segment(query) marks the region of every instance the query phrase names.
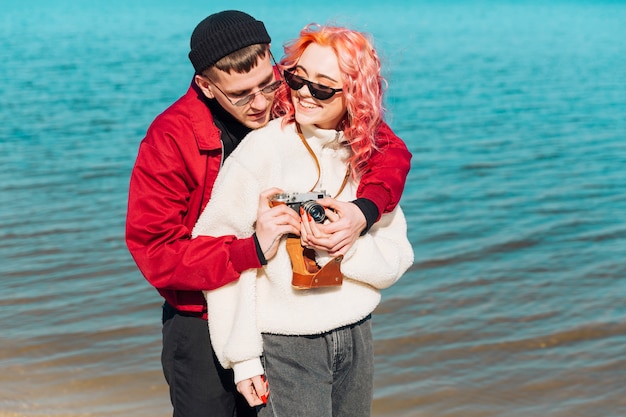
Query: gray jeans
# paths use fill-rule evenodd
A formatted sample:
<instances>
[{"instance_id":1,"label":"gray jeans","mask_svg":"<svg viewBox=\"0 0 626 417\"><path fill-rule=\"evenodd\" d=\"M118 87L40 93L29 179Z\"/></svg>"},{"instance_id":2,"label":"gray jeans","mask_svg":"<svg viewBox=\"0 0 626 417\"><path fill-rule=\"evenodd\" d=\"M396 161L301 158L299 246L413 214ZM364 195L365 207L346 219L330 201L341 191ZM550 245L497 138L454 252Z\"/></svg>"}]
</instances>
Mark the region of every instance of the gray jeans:
<instances>
[{"instance_id":1,"label":"gray jeans","mask_svg":"<svg viewBox=\"0 0 626 417\"><path fill-rule=\"evenodd\" d=\"M373 354L371 321L368 317L358 323L318 335L304 336L292 336L268 334L263 334L264 353L263 360L270 391L267 405L259 409L258 417L370 417L373 392Z\"/></svg>"}]
</instances>

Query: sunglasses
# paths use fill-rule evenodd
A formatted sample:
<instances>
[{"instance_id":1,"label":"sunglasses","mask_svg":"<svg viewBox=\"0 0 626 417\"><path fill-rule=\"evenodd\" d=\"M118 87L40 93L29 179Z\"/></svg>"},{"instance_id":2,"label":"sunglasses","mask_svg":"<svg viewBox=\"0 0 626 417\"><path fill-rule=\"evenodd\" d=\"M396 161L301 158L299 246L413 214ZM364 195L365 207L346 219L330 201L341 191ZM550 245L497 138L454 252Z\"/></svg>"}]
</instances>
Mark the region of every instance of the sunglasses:
<instances>
[{"instance_id":1,"label":"sunglasses","mask_svg":"<svg viewBox=\"0 0 626 417\"><path fill-rule=\"evenodd\" d=\"M315 98L321 100L328 100L338 92L342 92L342 89L336 89L320 84L312 82L285 69L283 73L287 85L293 90L300 90L306 84L311 95Z\"/></svg>"}]
</instances>

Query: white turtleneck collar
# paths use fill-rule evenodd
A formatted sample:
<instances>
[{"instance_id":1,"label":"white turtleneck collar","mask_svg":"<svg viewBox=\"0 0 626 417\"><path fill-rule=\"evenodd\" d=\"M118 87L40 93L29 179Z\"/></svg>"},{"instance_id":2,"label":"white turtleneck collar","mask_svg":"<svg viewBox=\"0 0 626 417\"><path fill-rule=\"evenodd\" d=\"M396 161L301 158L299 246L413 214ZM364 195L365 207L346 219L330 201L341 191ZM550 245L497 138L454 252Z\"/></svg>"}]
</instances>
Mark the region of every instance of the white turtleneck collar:
<instances>
[{"instance_id":1,"label":"white turtleneck collar","mask_svg":"<svg viewBox=\"0 0 626 417\"><path fill-rule=\"evenodd\" d=\"M347 145L347 141L344 135L343 131L339 131L332 129L321 129L314 125L300 125L302 131L307 141L309 141L311 145L316 144L322 148L331 148L338 149Z\"/></svg>"}]
</instances>

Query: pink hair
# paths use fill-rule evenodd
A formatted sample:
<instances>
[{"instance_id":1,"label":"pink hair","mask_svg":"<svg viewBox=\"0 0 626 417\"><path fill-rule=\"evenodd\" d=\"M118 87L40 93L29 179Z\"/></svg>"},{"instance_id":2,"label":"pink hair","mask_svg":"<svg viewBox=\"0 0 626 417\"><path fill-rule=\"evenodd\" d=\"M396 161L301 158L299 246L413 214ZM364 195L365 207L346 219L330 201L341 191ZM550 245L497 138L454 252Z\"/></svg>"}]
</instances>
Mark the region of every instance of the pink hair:
<instances>
[{"instance_id":1,"label":"pink hair","mask_svg":"<svg viewBox=\"0 0 626 417\"><path fill-rule=\"evenodd\" d=\"M331 47L337 56L340 70L342 74L342 87L347 106L347 113L337 128L342 130L354 154L349 161L354 178L358 178L365 168L368 159L376 146L375 134L383 119L384 112L382 103L383 83L380 60L370 40L365 34L342 27L309 24L300 33L298 38L284 45L285 55L278 66L282 69L289 69L296 66L305 49L312 43ZM275 116L285 115L283 124L293 123L295 119L294 108L288 88L283 88L275 95Z\"/></svg>"}]
</instances>

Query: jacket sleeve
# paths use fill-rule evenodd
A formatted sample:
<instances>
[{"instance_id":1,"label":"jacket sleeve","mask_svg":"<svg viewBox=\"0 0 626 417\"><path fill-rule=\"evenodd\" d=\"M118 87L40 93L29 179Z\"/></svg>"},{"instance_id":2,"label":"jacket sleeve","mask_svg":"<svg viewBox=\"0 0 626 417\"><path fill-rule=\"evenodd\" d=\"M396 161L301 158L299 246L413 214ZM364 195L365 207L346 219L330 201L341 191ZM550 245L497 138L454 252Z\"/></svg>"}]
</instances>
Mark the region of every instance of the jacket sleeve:
<instances>
[{"instance_id":1,"label":"jacket sleeve","mask_svg":"<svg viewBox=\"0 0 626 417\"><path fill-rule=\"evenodd\" d=\"M239 278L240 273L249 268L261 267L253 237L238 240L233 236L212 237L207 235L191 240L191 229L198 214L199 208L190 207L191 191L204 184L195 184L189 173L190 168L177 144L164 133L148 133L161 135L158 141L142 141L135 165L131 174L126 227L126 241L130 252L145 277L156 289L184 291L201 291L217 288Z\"/></svg>"},{"instance_id":2,"label":"jacket sleeve","mask_svg":"<svg viewBox=\"0 0 626 417\"><path fill-rule=\"evenodd\" d=\"M393 212L383 215L367 234L360 237L346 255L341 266L342 273L347 278L362 282L378 289L387 288L397 281L413 263L414 257L412 246L407 235L407 225L402 209L398 205Z\"/></svg>"},{"instance_id":3,"label":"jacket sleeve","mask_svg":"<svg viewBox=\"0 0 626 417\"><path fill-rule=\"evenodd\" d=\"M387 124L383 123L377 132L377 141L378 151L374 151L370 158L366 169L361 178L357 193L357 198L365 198L373 202L378 209L378 219L384 213L390 213L399 202L402 195L411 164L411 154L402 140L396 136Z\"/></svg>"}]
</instances>

